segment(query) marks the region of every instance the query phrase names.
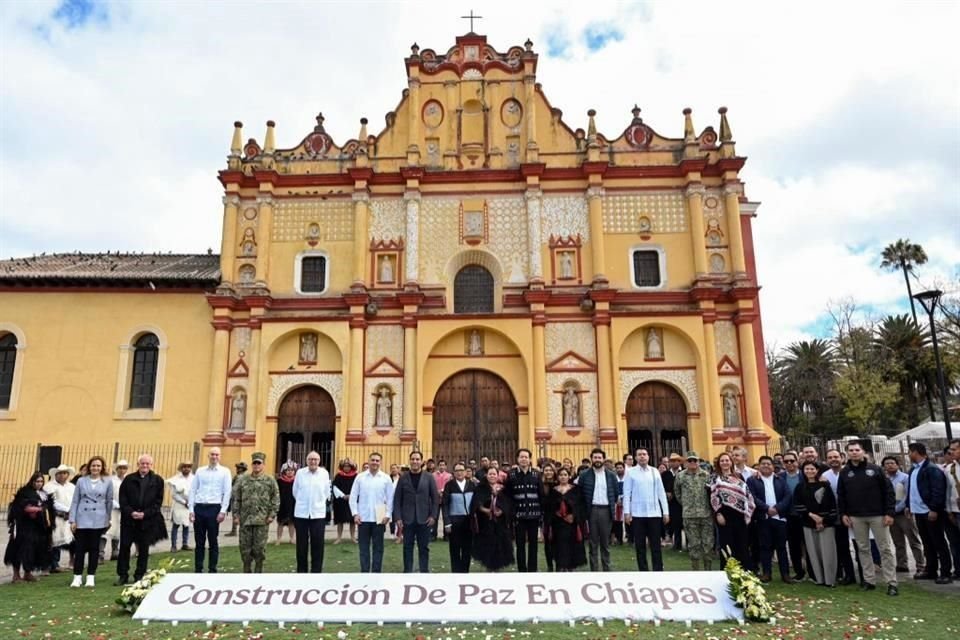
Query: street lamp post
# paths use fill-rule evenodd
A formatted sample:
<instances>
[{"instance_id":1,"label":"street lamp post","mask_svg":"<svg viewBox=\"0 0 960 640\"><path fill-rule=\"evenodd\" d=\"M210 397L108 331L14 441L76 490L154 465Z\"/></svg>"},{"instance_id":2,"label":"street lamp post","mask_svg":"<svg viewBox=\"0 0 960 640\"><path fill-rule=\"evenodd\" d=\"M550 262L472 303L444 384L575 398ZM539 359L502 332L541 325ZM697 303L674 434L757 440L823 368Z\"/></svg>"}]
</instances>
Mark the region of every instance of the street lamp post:
<instances>
[{"instance_id":1,"label":"street lamp post","mask_svg":"<svg viewBox=\"0 0 960 640\"><path fill-rule=\"evenodd\" d=\"M948 409L947 393L943 368L940 355L934 318L934 313L942 295L942 290L929 290L912 295L923 307L928 314L936 365L945 432L948 440L952 440L953 438Z\"/></svg>"}]
</instances>

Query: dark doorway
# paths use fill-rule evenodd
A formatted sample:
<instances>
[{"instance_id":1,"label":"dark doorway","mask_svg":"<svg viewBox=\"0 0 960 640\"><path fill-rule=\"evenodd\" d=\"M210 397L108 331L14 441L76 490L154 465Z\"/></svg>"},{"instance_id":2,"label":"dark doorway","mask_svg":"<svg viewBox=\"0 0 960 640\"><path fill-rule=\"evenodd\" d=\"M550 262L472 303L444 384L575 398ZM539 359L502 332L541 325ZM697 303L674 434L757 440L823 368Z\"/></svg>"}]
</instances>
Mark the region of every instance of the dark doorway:
<instances>
[{"instance_id":1,"label":"dark doorway","mask_svg":"<svg viewBox=\"0 0 960 640\"><path fill-rule=\"evenodd\" d=\"M628 445L632 453L638 448L646 448L650 454L650 463L656 465L662 456L675 452L684 455L688 444L687 425L687 409L685 401L678 391L668 384L659 382L646 382L635 387L629 396L626 407L626 412L628 431Z\"/></svg>"},{"instance_id":2,"label":"dark doorway","mask_svg":"<svg viewBox=\"0 0 960 640\"><path fill-rule=\"evenodd\" d=\"M480 458L485 455L506 465L514 460L518 446L518 418L517 405L512 392L506 382L495 374L480 370L465 370L453 375L442 384L435 397L433 405L433 448L430 456L436 459L444 458L451 469L454 462Z\"/></svg>"},{"instance_id":3,"label":"dark doorway","mask_svg":"<svg viewBox=\"0 0 960 640\"><path fill-rule=\"evenodd\" d=\"M288 458L303 466L307 455L311 450L315 450L321 455L321 464L333 474L333 450L336 420L336 411L334 403L328 392L318 386L305 386L293 390L282 400L278 413L278 430L276 471Z\"/></svg>"}]
</instances>

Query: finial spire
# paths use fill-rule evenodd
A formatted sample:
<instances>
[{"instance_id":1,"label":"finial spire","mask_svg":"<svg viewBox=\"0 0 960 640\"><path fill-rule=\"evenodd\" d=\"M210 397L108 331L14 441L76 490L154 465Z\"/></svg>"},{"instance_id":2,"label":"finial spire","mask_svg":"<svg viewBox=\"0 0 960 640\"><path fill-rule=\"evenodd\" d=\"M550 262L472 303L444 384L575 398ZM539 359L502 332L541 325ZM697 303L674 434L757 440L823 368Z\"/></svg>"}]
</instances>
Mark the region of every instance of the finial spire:
<instances>
[{"instance_id":1,"label":"finial spire","mask_svg":"<svg viewBox=\"0 0 960 640\"><path fill-rule=\"evenodd\" d=\"M641 121L640 117L641 109L635 102L635 104L631 111L635 125Z\"/></svg>"},{"instance_id":2,"label":"finial spire","mask_svg":"<svg viewBox=\"0 0 960 640\"><path fill-rule=\"evenodd\" d=\"M315 117L317 124L314 128L314 132L321 133L325 133L323 123L325 119L321 111Z\"/></svg>"},{"instance_id":3,"label":"finial spire","mask_svg":"<svg viewBox=\"0 0 960 640\"><path fill-rule=\"evenodd\" d=\"M692 119L692 109L688 107L683 109L684 121L684 137L685 141L689 141L695 139L694 125Z\"/></svg>"},{"instance_id":4,"label":"finial spire","mask_svg":"<svg viewBox=\"0 0 960 640\"><path fill-rule=\"evenodd\" d=\"M484 16L474 15L473 11L471 8L469 15L465 16L461 16L462 19L468 19L470 22L470 33L474 33L474 20L478 20L483 18Z\"/></svg>"},{"instance_id":5,"label":"finial spire","mask_svg":"<svg viewBox=\"0 0 960 640\"><path fill-rule=\"evenodd\" d=\"M362 145L366 144L367 135L367 129L368 119L363 116L360 120L361 127L358 139L361 144Z\"/></svg>"},{"instance_id":6,"label":"finial spire","mask_svg":"<svg viewBox=\"0 0 960 640\"><path fill-rule=\"evenodd\" d=\"M242 154L242 122L238 121L234 121L234 130L231 143L231 155L238 157Z\"/></svg>"},{"instance_id":7,"label":"finial spire","mask_svg":"<svg viewBox=\"0 0 960 640\"><path fill-rule=\"evenodd\" d=\"M275 122L269 119L266 123L267 129L264 141L263 154L272 154L275 150Z\"/></svg>"},{"instance_id":8,"label":"finial spire","mask_svg":"<svg viewBox=\"0 0 960 640\"><path fill-rule=\"evenodd\" d=\"M732 133L727 117L727 107L723 106L718 109L718 112L721 116L719 139L721 143L725 142L729 142L733 140Z\"/></svg>"},{"instance_id":9,"label":"finial spire","mask_svg":"<svg viewBox=\"0 0 960 640\"><path fill-rule=\"evenodd\" d=\"M589 119L588 124L588 129L587 134L588 140L592 140L596 138L597 134L595 119L596 111L593 109L589 109L587 113Z\"/></svg>"}]
</instances>

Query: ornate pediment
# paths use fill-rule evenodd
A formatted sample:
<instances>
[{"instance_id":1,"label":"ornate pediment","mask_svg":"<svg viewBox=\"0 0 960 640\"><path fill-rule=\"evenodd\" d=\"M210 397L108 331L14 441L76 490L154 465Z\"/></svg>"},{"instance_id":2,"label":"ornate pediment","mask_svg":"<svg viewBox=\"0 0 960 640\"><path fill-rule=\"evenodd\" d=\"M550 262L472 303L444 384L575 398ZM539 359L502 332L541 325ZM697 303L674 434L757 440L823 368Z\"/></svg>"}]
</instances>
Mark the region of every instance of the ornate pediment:
<instances>
[{"instance_id":1,"label":"ornate pediment","mask_svg":"<svg viewBox=\"0 0 960 640\"><path fill-rule=\"evenodd\" d=\"M401 367L387 357L383 357L366 370L365 374L368 376L379 376L383 377L402 376L403 372L402 367Z\"/></svg>"},{"instance_id":2,"label":"ornate pediment","mask_svg":"<svg viewBox=\"0 0 960 640\"><path fill-rule=\"evenodd\" d=\"M584 357L573 351L568 351L558 358L547 364L546 370L549 372L587 372L596 370L596 365Z\"/></svg>"}]
</instances>

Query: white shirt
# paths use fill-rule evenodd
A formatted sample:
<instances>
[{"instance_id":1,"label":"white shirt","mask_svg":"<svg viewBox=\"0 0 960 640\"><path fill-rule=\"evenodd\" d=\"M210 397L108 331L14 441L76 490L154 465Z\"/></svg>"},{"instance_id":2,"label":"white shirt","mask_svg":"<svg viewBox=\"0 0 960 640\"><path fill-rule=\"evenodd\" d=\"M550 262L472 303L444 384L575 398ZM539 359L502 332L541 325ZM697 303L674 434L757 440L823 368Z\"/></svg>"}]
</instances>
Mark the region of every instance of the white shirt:
<instances>
[{"instance_id":1,"label":"white shirt","mask_svg":"<svg viewBox=\"0 0 960 640\"><path fill-rule=\"evenodd\" d=\"M738 470L738 472L741 476L744 481L757 474L759 472L754 469L748 466L744 466L744 467Z\"/></svg>"},{"instance_id":2,"label":"white shirt","mask_svg":"<svg viewBox=\"0 0 960 640\"><path fill-rule=\"evenodd\" d=\"M768 506L775 506L777 502L774 485L774 475L766 476L759 474L764 486L764 501ZM783 521L785 520L779 513L775 516L768 516L769 518Z\"/></svg>"},{"instance_id":3,"label":"white shirt","mask_svg":"<svg viewBox=\"0 0 960 640\"><path fill-rule=\"evenodd\" d=\"M595 479L592 501L592 505L599 506L609 506L607 491L605 469L601 468L598 473L596 469L592 469L593 473L594 471Z\"/></svg>"},{"instance_id":4,"label":"white shirt","mask_svg":"<svg viewBox=\"0 0 960 640\"><path fill-rule=\"evenodd\" d=\"M322 467L318 467L314 473L307 467L303 467L297 471L293 485L292 492L295 499L295 506L294 517L306 519L325 519L327 514L327 503L331 497L331 484L328 471Z\"/></svg>"},{"instance_id":5,"label":"white shirt","mask_svg":"<svg viewBox=\"0 0 960 640\"><path fill-rule=\"evenodd\" d=\"M357 475L349 499L350 510L354 516L359 515L362 522L380 524L384 518L390 519L394 496L395 486L390 476L379 470L375 476L368 470Z\"/></svg>"},{"instance_id":6,"label":"white shirt","mask_svg":"<svg viewBox=\"0 0 960 640\"><path fill-rule=\"evenodd\" d=\"M654 468L650 466L643 467L636 465L627 471L623 485L623 496L624 514L633 517L639 517L648 518L669 515L669 508L660 473Z\"/></svg>"},{"instance_id":7,"label":"white shirt","mask_svg":"<svg viewBox=\"0 0 960 640\"><path fill-rule=\"evenodd\" d=\"M218 464L212 468L208 465L197 470L190 485L189 496L189 509L192 514L197 504L213 504L220 505L220 513L226 513L229 508L232 486L232 477L229 469Z\"/></svg>"},{"instance_id":8,"label":"white shirt","mask_svg":"<svg viewBox=\"0 0 960 640\"><path fill-rule=\"evenodd\" d=\"M956 462L952 462L946 466L945 472L947 477L947 511L954 513L960 513L960 507L957 502L960 495L958 491L957 484L960 479L960 463Z\"/></svg>"},{"instance_id":9,"label":"white shirt","mask_svg":"<svg viewBox=\"0 0 960 640\"><path fill-rule=\"evenodd\" d=\"M840 474L831 468L821 474L821 478L828 481L831 487L835 497L837 497L837 490L839 475Z\"/></svg>"}]
</instances>

